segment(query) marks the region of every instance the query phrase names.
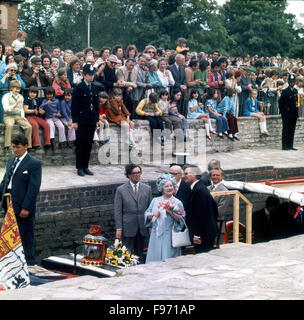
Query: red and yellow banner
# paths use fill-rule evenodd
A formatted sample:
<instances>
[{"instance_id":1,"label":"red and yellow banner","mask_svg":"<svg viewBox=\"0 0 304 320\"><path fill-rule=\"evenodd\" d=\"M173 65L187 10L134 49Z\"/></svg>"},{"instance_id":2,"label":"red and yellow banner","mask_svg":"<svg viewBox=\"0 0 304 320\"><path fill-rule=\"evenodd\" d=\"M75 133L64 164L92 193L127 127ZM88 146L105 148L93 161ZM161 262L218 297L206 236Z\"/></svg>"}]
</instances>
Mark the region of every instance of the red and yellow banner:
<instances>
[{"instance_id":1,"label":"red and yellow banner","mask_svg":"<svg viewBox=\"0 0 304 320\"><path fill-rule=\"evenodd\" d=\"M1 228L0 237L0 290L15 289L22 288L26 287L30 283L28 270L24 255L21 239L14 211L11 204L6 214Z\"/></svg>"}]
</instances>

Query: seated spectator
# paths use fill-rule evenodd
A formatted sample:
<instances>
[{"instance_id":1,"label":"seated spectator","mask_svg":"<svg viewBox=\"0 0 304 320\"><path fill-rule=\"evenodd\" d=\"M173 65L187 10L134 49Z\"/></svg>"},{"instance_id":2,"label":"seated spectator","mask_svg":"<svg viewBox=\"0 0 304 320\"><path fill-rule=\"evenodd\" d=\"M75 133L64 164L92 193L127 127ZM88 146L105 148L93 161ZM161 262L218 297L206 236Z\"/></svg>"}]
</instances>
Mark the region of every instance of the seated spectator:
<instances>
[{"instance_id":1,"label":"seated spectator","mask_svg":"<svg viewBox=\"0 0 304 320\"><path fill-rule=\"evenodd\" d=\"M208 110L210 118L216 119L217 123L217 127L218 137L222 139L224 139L223 134L227 136L228 136L228 132L229 128L228 123L225 117L223 117L217 110L218 92L219 91L213 88L209 88L208 90L206 103L205 104L207 110Z\"/></svg>"},{"instance_id":2,"label":"seated spectator","mask_svg":"<svg viewBox=\"0 0 304 320\"><path fill-rule=\"evenodd\" d=\"M269 136L269 132L267 130L266 122L266 118L264 113L259 111L258 107L257 92L256 90L252 90L249 98L247 99L245 104L244 115L258 118L259 121L260 133L266 136Z\"/></svg>"},{"instance_id":3,"label":"seated spectator","mask_svg":"<svg viewBox=\"0 0 304 320\"><path fill-rule=\"evenodd\" d=\"M51 80L41 69L41 59L37 57L35 57L31 59L31 67L29 67L25 70L24 71L22 75L22 78L28 88L29 87L34 86L39 88L38 98L39 97L44 97L44 94L43 89L39 89L42 87L47 87L52 85L52 81Z\"/></svg>"},{"instance_id":4,"label":"seated spectator","mask_svg":"<svg viewBox=\"0 0 304 320\"><path fill-rule=\"evenodd\" d=\"M97 131L98 139L102 145L110 141L109 123L107 119L107 117L110 107L108 94L105 92L99 92L98 96L100 104L99 119Z\"/></svg>"},{"instance_id":5,"label":"seated spectator","mask_svg":"<svg viewBox=\"0 0 304 320\"><path fill-rule=\"evenodd\" d=\"M15 58L15 62L17 65L17 75L18 73L21 77L21 73L22 75L24 68L25 70L27 66L26 63L25 59L24 57L20 55L16 55Z\"/></svg>"},{"instance_id":6,"label":"seated spectator","mask_svg":"<svg viewBox=\"0 0 304 320\"><path fill-rule=\"evenodd\" d=\"M121 127L124 131L125 137L125 141L130 147L131 148L137 148L137 146L134 140L133 134L133 130L135 125L133 121L130 120L130 114L125 106L123 102L122 90L119 88L115 88L113 91L113 98L109 100L110 104L110 108L108 111L108 121L116 124Z\"/></svg>"},{"instance_id":7,"label":"seated spectator","mask_svg":"<svg viewBox=\"0 0 304 320\"><path fill-rule=\"evenodd\" d=\"M171 71L167 69L168 65L168 64L165 58L159 58L158 63L158 67L157 74L160 81L162 85L162 89L163 88L168 92L170 91L170 87L171 88L174 86L175 82L171 73Z\"/></svg>"},{"instance_id":8,"label":"seated spectator","mask_svg":"<svg viewBox=\"0 0 304 320\"><path fill-rule=\"evenodd\" d=\"M17 72L17 64L15 63L11 63L13 64L8 64L5 69L5 73L1 75L0 76L0 89L8 89L6 90L1 90L0 93L0 123L4 123L3 121L3 117L4 113L2 103L2 98L4 94L10 91L9 89L9 85L12 80L17 80L21 83L21 87L23 90L26 86L25 82L21 79L20 75Z\"/></svg>"},{"instance_id":9,"label":"seated spectator","mask_svg":"<svg viewBox=\"0 0 304 320\"><path fill-rule=\"evenodd\" d=\"M169 103L170 101L169 112L169 116L172 121L179 121L182 129L183 130L184 140L190 140L188 131L189 127L187 120L184 115L179 112L179 106L181 102L182 92L178 89L174 89L171 97Z\"/></svg>"},{"instance_id":10,"label":"seated spectator","mask_svg":"<svg viewBox=\"0 0 304 320\"><path fill-rule=\"evenodd\" d=\"M54 151L56 149L55 136L55 126L57 127L59 134L59 145L60 149L64 149L66 141L65 130L63 123L60 120L61 116L60 109L60 101L55 98L55 90L51 87L46 87L45 94L46 98L42 102L41 107L45 112L45 118L50 127L50 136L51 146Z\"/></svg>"},{"instance_id":11,"label":"seated spectator","mask_svg":"<svg viewBox=\"0 0 304 320\"><path fill-rule=\"evenodd\" d=\"M239 139L236 135L237 132L238 134L238 127L235 108L234 99L235 92L232 88L227 88L226 91L225 96L222 101L218 104L217 109L218 113L219 113L224 117L227 119L228 124L229 128L228 133L228 138L233 141L235 140L239 140Z\"/></svg>"},{"instance_id":12,"label":"seated spectator","mask_svg":"<svg viewBox=\"0 0 304 320\"><path fill-rule=\"evenodd\" d=\"M61 116L60 119L64 126L68 128L68 132L67 147L71 148L75 145L76 135L74 127L72 125L72 116L71 112L72 96L72 91L74 91L70 88L65 88L64 91L64 96L60 104L60 112Z\"/></svg>"},{"instance_id":13,"label":"seated spectator","mask_svg":"<svg viewBox=\"0 0 304 320\"><path fill-rule=\"evenodd\" d=\"M161 118L164 122L165 124L165 128L169 129L171 133L176 129L181 129L181 123L180 121L175 119L176 118L170 118L169 111L170 104L169 103L168 98L169 94L167 90L163 89L162 89L159 94L159 99L158 104L160 111L161 109L162 114Z\"/></svg>"},{"instance_id":14,"label":"seated spectator","mask_svg":"<svg viewBox=\"0 0 304 320\"><path fill-rule=\"evenodd\" d=\"M213 61L211 64L211 69L208 73L208 81L207 83L208 87L215 89L217 92L217 101L220 102L221 100L221 93L220 88L222 87L223 83L222 79L221 81L221 76L219 72L220 65L218 61Z\"/></svg>"},{"instance_id":15,"label":"seated spectator","mask_svg":"<svg viewBox=\"0 0 304 320\"><path fill-rule=\"evenodd\" d=\"M81 63L78 57L74 56L73 56L70 61L69 67L67 70L67 76L71 86L73 88L80 83L81 83L83 77L82 76L80 71L81 67Z\"/></svg>"},{"instance_id":16,"label":"seated spectator","mask_svg":"<svg viewBox=\"0 0 304 320\"><path fill-rule=\"evenodd\" d=\"M148 120L149 122L152 136L153 138L154 129L158 129L163 130L162 113L158 106L158 94L154 92L150 93L149 97L144 99L140 101L136 109L136 113L140 116L141 119ZM161 137L161 143L163 146L163 137Z\"/></svg>"},{"instance_id":17,"label":"seated spectator","mask_svg":"<svg viewBox=\"0 0 304 320\"><path fill-rule=\"evenodd\" d=\"M206 135L207 139L211 141L212 140L210 134L210 132L214 134L216 134L216 133L213 129L209 115L209 114L206 110L203 104L200 100L199 90L197 89L192 89L190 97L188 104L188 109L187 118L190 119L200 119L204 121L205 123Z\"/></svg>"},{"instance_id":18,"label":"seated spectator","mask_svg":"<svg viewBox=\"0 0 304 320\"><path fill-rule=\"evenodd\" d=\"M71 85L69 81L67 76L67 72L66 68L61 68L58 70L58 74L54 80L52 86L54 88L55 92L55 98L62 100L64 97L64 90L68 88L70 89L71 87Z\"/></svg>"},{"instance_id":19,"label":"seated spectator","mask_svg":"<svg viewBox=\"0 0 304 320\"><path fill-rule=\"evenodd\" d=\"M44 141L44 148L47 149L51 146L50 139L50 126L43 118L45 111L40 108L42 102L42 98L38 98L38 89L35 87L30 87L29 90L28 97L24 101L24 112L26 117L28 121L32 127L32 144L33 148L39 148L41 144L40 140L39 131L39 127L41 127L43 131Z\"/></svg>"},{"instance_id":20,"label":"seated spectator","mask_svg":"<svg viewBox=\"0 0 304 320\"><path fill-rule=\"evenodd\" d=\"M21 89L21 83L17 80L11 80L9 86L10 90L11 91L3 95L2 102L4 113L5 134L4 141L4 149L8 150L11 144L11 139L13 127L15 123L23 129L26 136L28 140L28 147L32 149L32 128L30 124L25 117L23 106L24 100L23 96L19 93Z\"/></svg>"},{"instance_id":21,"label":"seated spectator","mask_svg":"<svg viewBox=\"0 0 304 320\"><path fill-rule=\"evenodd\" d=\"M205 92L206 87L207 87L209 62L206 60L200 60L198 69L194 71L194 80L200 80L200 81L196 86L195 88L198 89L200 96L202 97Z\"/></svg>"}]
</instances>

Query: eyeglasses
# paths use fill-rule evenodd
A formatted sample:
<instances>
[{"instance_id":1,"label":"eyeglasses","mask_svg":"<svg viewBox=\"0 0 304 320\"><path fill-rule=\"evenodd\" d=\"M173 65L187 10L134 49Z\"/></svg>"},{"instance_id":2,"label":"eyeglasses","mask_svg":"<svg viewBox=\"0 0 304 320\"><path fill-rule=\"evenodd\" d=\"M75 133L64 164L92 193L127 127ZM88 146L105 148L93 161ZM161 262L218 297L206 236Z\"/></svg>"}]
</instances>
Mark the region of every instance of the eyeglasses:
<instances>
[{"instance_id":1,"label":"eyeglasses","mask_svg":"<svg viewBox=\"0 0 304 320\"><path fill-rule=\"evenodd\" d=\"M110 62L112 65L116 65L117 63L118 62L111 61Z\"/></svg>"},{"instance_id":2,"label":"eyeglasses","mask_svg":"<svg viewBox=\"0 0 304 320\"><path fill-rule=\"evenodd\" d=\"M138 174L142 174L142 172L141 171L138 171L130 173L133 175Z\"/></svg>"},{"instance_id":3,"label":"eyeglasses","mask_svg":"<svg viewBox=\"0 0 304 320\"><path fill-rule=\"evenodd\" d=\"M10 69L11 72L17 72L17 70L15 69Z\"/></svg>"},{"instance_id":4,"label":"eyeglasses","mask_svg":"<svg viewBox=\"0 0 304 320\"><path fill-rule=\"evenodd\" d=\"M148 53L156 54L155 53L154 51L148 51Z\"/></svg>"}]
</instances>

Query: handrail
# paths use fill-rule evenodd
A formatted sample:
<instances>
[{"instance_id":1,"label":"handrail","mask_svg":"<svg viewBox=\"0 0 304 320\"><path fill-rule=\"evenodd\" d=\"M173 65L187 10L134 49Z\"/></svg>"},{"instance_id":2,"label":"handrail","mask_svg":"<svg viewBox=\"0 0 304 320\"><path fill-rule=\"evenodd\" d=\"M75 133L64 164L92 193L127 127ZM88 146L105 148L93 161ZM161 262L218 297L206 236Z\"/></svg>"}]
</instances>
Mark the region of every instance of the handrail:
<instances>
[{"instance_id":1,"label":"handrail","mask_svg":"<svg viewBox=\"0 0 304 320\"><path fill-rule=\"evenodd\" d=\"M239 240L239 199L241 198L246 204L246 243L248 244L252 244L252 212L253 204L242 194L238 191L237 190L234 190L230 191L210 192L210 193L213 197L220 196L227 196L232 195L234 196L233 203L233 242L238 244Z\"/></svg>"}]
</instances>

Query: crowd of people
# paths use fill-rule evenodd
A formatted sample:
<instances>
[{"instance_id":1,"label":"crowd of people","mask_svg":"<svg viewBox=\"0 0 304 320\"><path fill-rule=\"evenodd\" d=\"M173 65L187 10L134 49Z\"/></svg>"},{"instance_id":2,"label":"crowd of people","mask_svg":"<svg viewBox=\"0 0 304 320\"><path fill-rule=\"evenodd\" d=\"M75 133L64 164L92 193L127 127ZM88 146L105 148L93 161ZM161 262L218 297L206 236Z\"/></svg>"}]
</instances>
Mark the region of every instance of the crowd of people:
<instances>
[{"instance_id":1,"label":"crowd of people","mask_svg":"<svg viewBox=\"0 0 304 320\"><path fill-rule=\"evenodd\" d=\"M283 58L278 53L276 57L267 58L255 56L242 58L225 57L215 50L209 54L202 52L193 52L187 45L186 39L179 37L176 49L156 48L152 45L147 45L141 53L134 44L124 48L119 44L112 48L105 46L98 51L90 47L76 53L68 49L63 51L57 46L49 50L39 41L34 41L30 47L26 46L26 32L18 31L16 40L11 45L0 42L0 123L5 123L5 149L9 149L12 127L15 123L23 129L29 141L29 148L40 148L39 127L43 130L45 148L72 148L75 144L76 136L71 109L74 89L84 80L83 67L88 64L93 66L94 72L93 84L98 88L99 108L98 126L94 134L94 143L98 145L110 142L109 123L114 123L126 130L130 147L137 147L133 137L134 119L145 119L149 121L152 135L154 129L182 130L185 140L188 138L188 119L201 119L205 122L206 136L208 140L213 140L212 134L222 139L239 140L237 118L241 116L251 116L258 118L261 135L270 135L266 122L267 116L281 113L279 102L283 90L288 87L288 79L290 75L294 76L297 92L296 103L299 117L303 115L304 99L303 87L304 79L304 69L303 60ZM57 127L59 146L55 145L55 131ZM216 119L216 128L213 128L211 119Z\"/></svg>"}]
</instances>

